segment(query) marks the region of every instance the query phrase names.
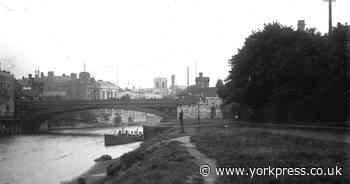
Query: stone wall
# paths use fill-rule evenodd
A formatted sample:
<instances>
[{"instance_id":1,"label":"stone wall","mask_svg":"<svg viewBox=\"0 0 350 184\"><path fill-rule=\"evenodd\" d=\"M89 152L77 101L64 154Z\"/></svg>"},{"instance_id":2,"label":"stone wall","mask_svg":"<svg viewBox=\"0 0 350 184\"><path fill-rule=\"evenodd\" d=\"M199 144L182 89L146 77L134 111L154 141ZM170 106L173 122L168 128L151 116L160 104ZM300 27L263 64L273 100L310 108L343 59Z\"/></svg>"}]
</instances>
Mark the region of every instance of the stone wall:
<instances>
[{"instance_id":1,"label":"stone wall","mask_svg":"<svg viewBox=\"0 0 350 184\"><path fill-rule=\"evenodd\" d=\"M222 118L221 101L220 99L213 97L211 98L206 98L205 101L202 101L196 104L184 105L178 107L177 109L178 115L177 117L179 118L179 113L182 109L184 113L183 119L197 119L198 117L198 106L199 108L199 113L200 119L215 119Z\"/></svg>"}]
</instances>

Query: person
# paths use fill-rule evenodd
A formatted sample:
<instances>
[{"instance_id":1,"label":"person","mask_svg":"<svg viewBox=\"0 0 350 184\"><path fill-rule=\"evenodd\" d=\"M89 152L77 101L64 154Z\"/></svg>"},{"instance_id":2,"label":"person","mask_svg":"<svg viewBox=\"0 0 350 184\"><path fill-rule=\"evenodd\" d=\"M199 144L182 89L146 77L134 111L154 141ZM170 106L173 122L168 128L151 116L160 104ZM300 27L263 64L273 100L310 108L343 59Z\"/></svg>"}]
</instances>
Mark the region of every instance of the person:
<instances>
[{"instance_id":1,"label":"person","mask_svg":"<svg viewBox=\"0 0 350 184\"><path fill-rule=\"evenodd\" d=\"M210 117L212 119L214 119L216 115L216 109L214 105L214 103L211 108L211 112Z\"/></svg>"},{"instance_id":2,"label":"person","mask_svg":"<svg viewBox=\"0 0 350 184\"><path fill-rule=\"evenodd\" d=\"M182 131L182 133L184 133L184 129L183 120L183 109L181 109L179 114L179 118Z\"/></svg>"}]
</instances>

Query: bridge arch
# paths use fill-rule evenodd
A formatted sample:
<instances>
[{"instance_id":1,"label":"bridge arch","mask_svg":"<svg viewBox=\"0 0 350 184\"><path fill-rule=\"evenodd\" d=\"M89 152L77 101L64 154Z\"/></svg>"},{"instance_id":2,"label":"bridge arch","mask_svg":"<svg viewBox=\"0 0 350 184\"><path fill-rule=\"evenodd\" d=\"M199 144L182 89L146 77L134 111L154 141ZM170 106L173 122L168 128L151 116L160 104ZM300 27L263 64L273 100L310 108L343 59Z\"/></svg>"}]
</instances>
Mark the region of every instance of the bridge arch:
<instances>
[{"instance_id":1,"label":"bridge arch","mask_svg":"<svg viewBox=\"0 0 350 184\"><path fill-rule=\"evenodd\" d=\"M48 108L50 107L43 108L34 112L28 111L25 116L24 123L23 121L22 126L25 130L32 131L38 131L42 123L49 119L54 115L63 114L63 113L83 111L89 110L102 109L120 109L134 111L143 112L153 114L161 117L161 122L168 121L174 119L176 119L177 115L177 105L167 106L147 106L129 105L107 104L90 104L88 105L74 105L61 107L59 106Z\"/></svg>"}]
</instances>

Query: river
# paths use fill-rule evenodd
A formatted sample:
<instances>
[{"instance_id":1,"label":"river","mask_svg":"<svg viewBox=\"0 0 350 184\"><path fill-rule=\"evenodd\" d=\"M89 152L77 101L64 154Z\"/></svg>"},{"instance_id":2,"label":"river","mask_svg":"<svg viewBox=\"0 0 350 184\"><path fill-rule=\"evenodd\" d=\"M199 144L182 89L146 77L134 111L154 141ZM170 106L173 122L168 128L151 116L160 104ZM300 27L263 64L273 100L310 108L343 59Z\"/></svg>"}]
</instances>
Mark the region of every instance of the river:
<instances>
[{"instance_id":1,"label":"river","mask_svg":"<svg viewBox=\"0 0 350 184\"><path fill-rule=\"evenodd\" d=\"M104 129L68 130L64 130L65 133L87 133L92 135L89 136L55 135L26 135L10 137L0 137L0 184L58 184L62 181L67 181L81 174L94 164L94 159L104 154L108 154L115 158L120 156L139 147L140 143L135 143L124 145L108 147L104 147L104 140L103 133L111 133L111 128ZM143 129L140 127L129 127L132 129Z\"/></svg>"}]
</instances>

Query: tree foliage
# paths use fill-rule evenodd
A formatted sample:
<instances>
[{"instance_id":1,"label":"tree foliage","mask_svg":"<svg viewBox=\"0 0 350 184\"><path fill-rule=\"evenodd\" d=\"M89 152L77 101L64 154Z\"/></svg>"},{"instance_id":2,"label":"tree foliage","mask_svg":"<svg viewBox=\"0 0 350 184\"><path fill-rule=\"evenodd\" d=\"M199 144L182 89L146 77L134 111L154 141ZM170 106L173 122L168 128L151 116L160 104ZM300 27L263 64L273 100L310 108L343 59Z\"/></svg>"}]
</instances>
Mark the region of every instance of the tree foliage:
<instances>
[{"instance_id":1,"label":"tree foliage","mask_svg":"<svg viewBox=\"0 0 350 184\"><path fill-rule=\"evenodd\" d=\"M313 114L313 118L319 120L333 120L340 119L344 120L346 112L346 103L347 99L345 86L346 82L346 66L348 59L348 53L346 41L349 27L339 24L334 30L332 36L322 35L314 29L309 29L305 31L295 31L290 27L284 26L278 23L272 23L264 26L263 30L253 32L246 40L243 47L230 59L231 70L224 86L219 88L218 95L228 102L238 102L249 106L256 110L267 103L272 103L287 104L299 101L310 107L308 111ZM336 108L339 112L333 112Z\"/></svg>"}]
</instances>

